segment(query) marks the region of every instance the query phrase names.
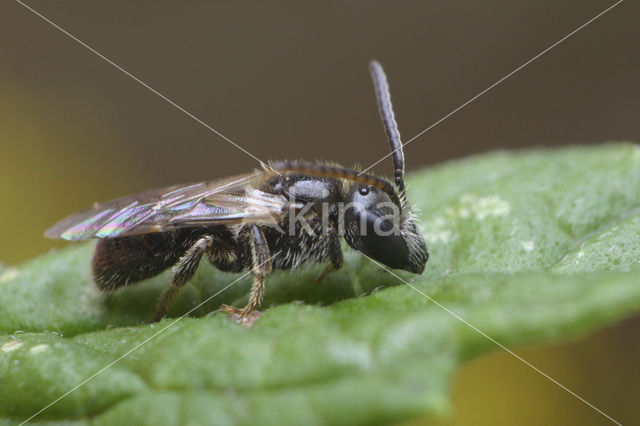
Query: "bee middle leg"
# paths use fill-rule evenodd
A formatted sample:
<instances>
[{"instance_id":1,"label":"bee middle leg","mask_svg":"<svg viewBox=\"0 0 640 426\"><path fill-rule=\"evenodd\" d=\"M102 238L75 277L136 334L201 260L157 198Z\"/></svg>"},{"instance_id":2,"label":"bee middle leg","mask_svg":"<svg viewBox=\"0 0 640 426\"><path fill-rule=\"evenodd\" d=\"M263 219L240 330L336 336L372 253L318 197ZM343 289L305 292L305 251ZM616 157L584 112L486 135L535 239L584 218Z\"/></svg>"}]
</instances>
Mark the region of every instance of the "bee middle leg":
<instances>
[{"instance_id":1,"label":"bee middle leg","mask_svg":"<svg viewBox=\"0 0 640 426\"><path fill-rule=\"evenodd\" d=\"M253 280L248 303L241 309L226 305L222 305L221 309L226 312L243 325L249 326L262 314L256 310L261 302L264 294L265 284L265 280L272 270L272 266L269 249L264 235L258 226L252 225L250 241Z\"/></svg>"},{"instance_id":2,"label":"bee middle leg","mask_svg":"<svg viewBox=\"0 0 640 426\"><path fill-rule=\"evenodd\" d=\"M213 236L205 235L197 240L182 256L173 268L174 274L172 284L163 294L157 305L154 317L154 321L159 321L165 316L173 301L181 289L193 276L198 266L203 254L211 245L213 241Z\"/></svg>"}]
</instances>

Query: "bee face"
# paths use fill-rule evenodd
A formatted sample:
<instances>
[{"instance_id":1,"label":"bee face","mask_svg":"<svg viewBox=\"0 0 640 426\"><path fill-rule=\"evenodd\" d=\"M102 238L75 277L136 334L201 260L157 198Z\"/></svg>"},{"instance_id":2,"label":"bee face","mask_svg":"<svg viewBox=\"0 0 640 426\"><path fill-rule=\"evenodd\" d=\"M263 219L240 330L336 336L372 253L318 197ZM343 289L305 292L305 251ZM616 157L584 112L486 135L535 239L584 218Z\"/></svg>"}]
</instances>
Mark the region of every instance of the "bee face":
<instances>
[{"instance_id":1,"label":"bee face","mask_svg":"<svg viewBox=\"0 0 640 426\"><path fill-rule=\"evenodd\" d=\"M413 215L410 211L408 205L400 201L394 202L388 194L371 185L356 185L352 190L345 216L345 239L351 247L394 269L402 269L415 273L421 273L424 269L428 256L423 238L417 231Z\"/></svg>"}]
</instances>

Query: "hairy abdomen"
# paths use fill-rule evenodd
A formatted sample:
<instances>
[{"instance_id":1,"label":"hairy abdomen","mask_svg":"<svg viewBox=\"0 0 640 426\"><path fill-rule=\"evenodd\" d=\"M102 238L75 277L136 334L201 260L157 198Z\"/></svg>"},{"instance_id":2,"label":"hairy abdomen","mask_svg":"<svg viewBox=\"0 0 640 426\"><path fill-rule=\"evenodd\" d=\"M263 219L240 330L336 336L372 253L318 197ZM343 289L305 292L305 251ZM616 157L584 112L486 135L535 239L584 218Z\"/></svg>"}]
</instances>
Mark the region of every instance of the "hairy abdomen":
<instances>
[{"instance_id":1,"label":"hairy abdomen","mask_svg":"<svg viewBox=\"0 0 640 426\"><path fill-rule=\"evenodd\" d=\"M99 288L106 291L116 289L157 275L176 263L188 248L192 244L204 233L199 230L191 230L184 230L119 237L99 240L92 261L92 268L94 280Z\"/></svg>"}]
</instances>

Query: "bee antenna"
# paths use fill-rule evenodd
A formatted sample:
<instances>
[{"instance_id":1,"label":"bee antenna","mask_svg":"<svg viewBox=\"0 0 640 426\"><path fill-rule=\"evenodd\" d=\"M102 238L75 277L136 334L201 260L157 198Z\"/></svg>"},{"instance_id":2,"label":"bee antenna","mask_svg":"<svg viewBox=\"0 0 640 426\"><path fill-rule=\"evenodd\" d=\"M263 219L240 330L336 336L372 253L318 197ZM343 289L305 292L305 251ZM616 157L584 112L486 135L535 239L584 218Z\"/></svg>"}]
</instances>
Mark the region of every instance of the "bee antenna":
<instances>
[{"instance_id":1,"label":"bee antenna","mask_svg":"<svg viewBox=\"0 0 640 426\"><path fill-rule=\"evenodd\" d=\"M388 82L382 66L376 61L372 61L369 66L374 86L375 92L380 114L392 151L392 156L394 164L394 180L401 192L404 192L404 154L401 139L392 106Z\"/></svg>"}]
</instances>

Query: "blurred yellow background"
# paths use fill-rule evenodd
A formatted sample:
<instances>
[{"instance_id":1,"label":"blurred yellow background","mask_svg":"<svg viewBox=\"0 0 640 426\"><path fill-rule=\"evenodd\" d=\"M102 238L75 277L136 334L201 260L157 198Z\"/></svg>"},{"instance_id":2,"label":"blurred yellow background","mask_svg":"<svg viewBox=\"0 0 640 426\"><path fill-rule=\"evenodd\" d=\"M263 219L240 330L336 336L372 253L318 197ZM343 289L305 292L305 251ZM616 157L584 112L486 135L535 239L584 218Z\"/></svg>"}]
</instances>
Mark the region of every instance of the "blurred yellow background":
<instances>
[{"instance_id":1,"label":"blurred yellow background","mask_svg":"<svg viewBox=\"0 0 640 426\"><path fill-rule=\"evenodd\" d=\"M27 4L261 159L314 158L369 165L389 151L377 114L367 67L368 60L379 59L389 76L398 122L406 141L601 12L612 1L498 1L402 2L362 1L303 4L299 2L50 2L31 0ZM157 186L211 178L247 171L257 166L255 161L16 2L0 4L0 195L0 262L15 264L64 243L45 240L41 233L57 220L98 200L105 200ZM637 115L640 96L639 4L624 2L410 144L405 150L409 169L492 149L640 139ZM519 424L608 424L607 419L503 351L467 363L453 382L455 414L438 425ZM640 424L639 391L640 319L636 318L578 341L549 348L519 349L520 355L622 423ZM388 160L374 168L379 173L391 172Z\"/></svg>"}]
</instances>

